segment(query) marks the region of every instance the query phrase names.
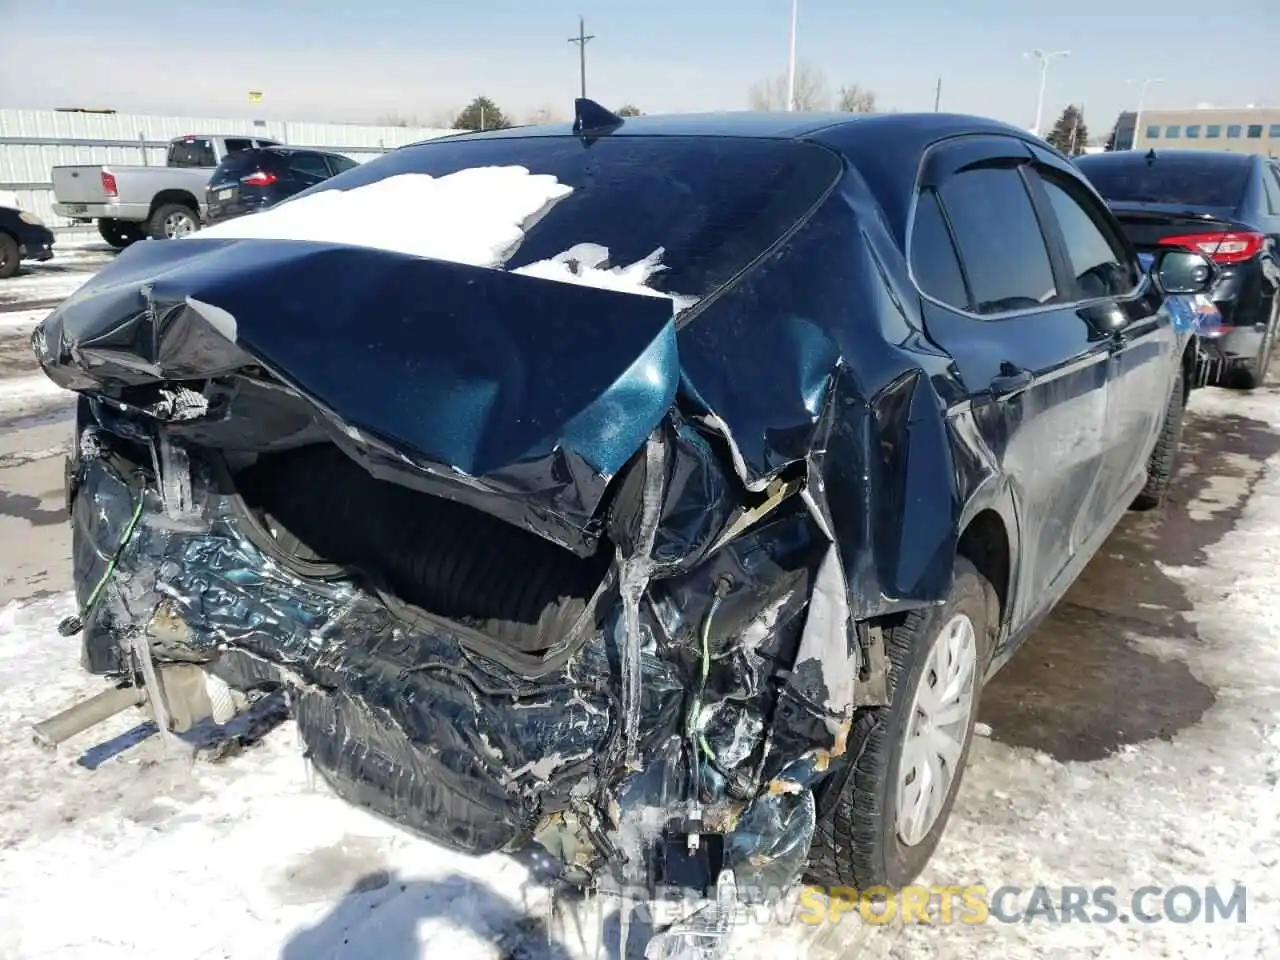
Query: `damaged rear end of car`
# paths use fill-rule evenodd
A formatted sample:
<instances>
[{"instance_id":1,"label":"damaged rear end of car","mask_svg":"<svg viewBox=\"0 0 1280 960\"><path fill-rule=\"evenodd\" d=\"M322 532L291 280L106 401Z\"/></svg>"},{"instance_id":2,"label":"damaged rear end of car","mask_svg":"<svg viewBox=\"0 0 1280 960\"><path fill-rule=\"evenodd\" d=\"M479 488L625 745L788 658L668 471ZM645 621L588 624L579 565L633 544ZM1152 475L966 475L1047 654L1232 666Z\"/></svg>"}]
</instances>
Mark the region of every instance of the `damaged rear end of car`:
<instances>
[{"instance_id":1,"label":"damaged rear end of car","mask_svg":"<svg viewBox=\"0 0 1280 960\"><path fill-rule=\"evenodd\" d=\"M943 422L927 375L867 337L863 358L851 359L849 271L860 271L876 309L894 302L893 283L875 254L880 225L839 189L848 176L836 154L817 144L780 140L690 143L564 137L494 139L477 162L465 140L399 150L261 215L180 242L135 245L42 323L32 344L48 376L80 394L68 480L75 572L85 668L141 688L170 729L232 715L263 695L284 695L310 760L340 796L435 841L475 855L540 843L582 884L754 899L784 891L801 877L818 820L814 789L841 762L858 707L887 702L876 616L936 600L945 590L955 522ZM420 178L422 235L377 244L357 225L348 243L323 226L399 177ZM457 220L478 177L514 198L504 216L478 216L466 245L431 244L432 218ZM818 250L844 242L845 276L824 279ZM903 458L940 483L938 496L903 481ZM604 226L644 209L647 227ZM901 450L884 444L911 425Z\"/></svg>"}]
</instances>

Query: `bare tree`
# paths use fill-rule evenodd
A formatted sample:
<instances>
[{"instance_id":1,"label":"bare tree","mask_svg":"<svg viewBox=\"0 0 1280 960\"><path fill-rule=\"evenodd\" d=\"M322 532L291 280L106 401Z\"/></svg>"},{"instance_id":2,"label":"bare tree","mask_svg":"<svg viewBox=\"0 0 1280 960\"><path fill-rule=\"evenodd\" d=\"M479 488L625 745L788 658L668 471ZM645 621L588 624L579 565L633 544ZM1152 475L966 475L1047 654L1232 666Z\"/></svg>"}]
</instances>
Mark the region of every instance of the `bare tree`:
<instances>
[{"instance_id":1,"label":"bare tree","mask_svg":"<svg viewBox=\"0 0 1280 960\"><path fill-rule=\"evenodd\" d=\"M455 120L460 112L459 108L453 107L438 109L430 115L428 119L428 126L435 129L453 129Z\"/></svg>"},{"instance_id":2,"label":"bare tree","mask_svg":"<svg viewBox=\"0 0 1280 960\"><path fill-rule=\"evenodd\" d=\"M522 122L527 125L553 124L566 122L562 112L549 104L542 105L525 113Z\"/></svg>"},{"instance_id":3,"label":"bare tree","mask_svg":"<svg viewBox=\"0 0 1280 960\"><path fill-rule=\"evenodd\" d=\"M860 87L857 83L847 86L841 87L837 97L837 109L842 112L856 113L863 114L876 112L876 95L874 91Z\"/></svg>"},{"instance_id":4,"label":"bare tree","mask_svg":"<svg viewBox=\"0 0 1280 960\"><path fill-rule=\"evenodd\" d=\"M375 122L377 125L396 127L420 127L424 126L416 115L405 116L396 111L392 111L378 117Z\"/></svg>"},{"instance_id":5,"label":"bare tree","mask_svg":"<svg viewBox=\"0 0 1280 960\"><path fill-rule=\"evenodd\" d=\"M797 64L795 76L795 109L802 111L822 110L829 106L830 98L826 78L821 68L809 63L803 62ZM781 111L787 109L788 76L785 72L758 82L749 87L748 98L752 109L764 111Z\"/></svg>"}]
</instances>

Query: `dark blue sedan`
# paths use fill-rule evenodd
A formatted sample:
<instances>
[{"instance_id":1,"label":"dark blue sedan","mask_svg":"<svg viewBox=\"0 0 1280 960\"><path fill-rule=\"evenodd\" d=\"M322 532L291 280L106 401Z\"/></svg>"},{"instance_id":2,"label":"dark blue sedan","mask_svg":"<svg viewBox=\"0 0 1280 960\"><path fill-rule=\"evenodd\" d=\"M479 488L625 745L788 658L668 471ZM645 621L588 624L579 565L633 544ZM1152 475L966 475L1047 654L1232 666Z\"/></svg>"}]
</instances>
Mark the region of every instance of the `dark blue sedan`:
<instances>
[{"instance_id":1,"label":"dark blue sedan","mask_svg":"<svg viewBox=\"0 0 1280 960\"><path fill-rule=\"evenodd\" d=\"M1208 290L1217 269L1199 252L1160 248L1147 272L1101 197L1060 153L1020 129L969 116L765 114L622 118L581 100L575 125L456 136L398 149L266 210L171 244L136 244L41 325L33 345L48 376L81 395L69 480L77 583L84 663L99 674L136 676L140 635L157 673L205 671L205 692L285 687L310 758L341 795L446 845L475 854L540 842L579 880L767 899L805 876L855 888L909 883L928 861L946 825L972 739L981 689L1077 577L1128 508L1159 505L1172 475L1196 345L1167 300ZM174 716L210 710L196 694Z\"/></svg>"}]
</instances>

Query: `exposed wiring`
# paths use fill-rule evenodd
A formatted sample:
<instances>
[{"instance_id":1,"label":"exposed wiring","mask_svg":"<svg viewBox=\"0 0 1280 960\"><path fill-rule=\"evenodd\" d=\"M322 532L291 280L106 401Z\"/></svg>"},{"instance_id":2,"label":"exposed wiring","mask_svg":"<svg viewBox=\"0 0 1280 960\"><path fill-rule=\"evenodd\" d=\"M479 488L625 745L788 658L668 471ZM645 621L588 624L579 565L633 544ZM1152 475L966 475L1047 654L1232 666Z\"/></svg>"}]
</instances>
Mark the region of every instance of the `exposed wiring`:
<instances>
[{"instance_id":1,"label":"exposed wiring","mask_svg":"<svg viewBox=\"0 0 1280 960\"><path fill-rule=\"evenodd\" d=\"M60 635L69 637L81 632L95 609L106 585L116 570L120 558L135 532L144 508L145 495L139 497L132 514L122 533L120 541L111 556L103 573L94 586L87 601L78 615L67 617L59 624L58 631Z\"/></svg>"},{"instance_id":2,"label":"exposed wiring","mask_svg":"<svg viewBox=\"0 0 1280 960\"><path fill-rule=\"evenodd\" d=\"M705 755L708 760L718 768L715 754L706 739L705 732L699 729L699 720L702 709L702 698L705 690L711 664L710 641L711 628L715 617L732 587L731 581L726 577L721 577L716 580L715 593L702 625L700 634L701 644L700 673L697 690L690 704L687 723L687 734L690 741L692 756L693 800L697 803L701 794L700 772L701 762L699 754Z\"/></svg>"}]
</instances>

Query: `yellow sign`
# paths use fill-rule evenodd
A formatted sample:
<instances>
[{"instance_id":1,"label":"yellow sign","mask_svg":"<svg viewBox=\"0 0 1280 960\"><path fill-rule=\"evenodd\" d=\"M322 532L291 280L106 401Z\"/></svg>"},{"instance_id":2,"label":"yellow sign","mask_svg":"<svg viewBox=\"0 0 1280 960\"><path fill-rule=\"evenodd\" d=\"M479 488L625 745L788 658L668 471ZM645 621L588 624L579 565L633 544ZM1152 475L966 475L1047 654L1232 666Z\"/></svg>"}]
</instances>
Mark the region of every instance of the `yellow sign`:
<instances>
[{"instance_id":1,"label":"yellow sign","mask_svg":"<svg viewBox=\"0 0 1280 960\"><path fill-rule=\"evenodd\" d=\"M250 102L254 104L260 103L263 96L262 92L258 91L249 91L248 97Z\"/></svg>"}]
</instances>

